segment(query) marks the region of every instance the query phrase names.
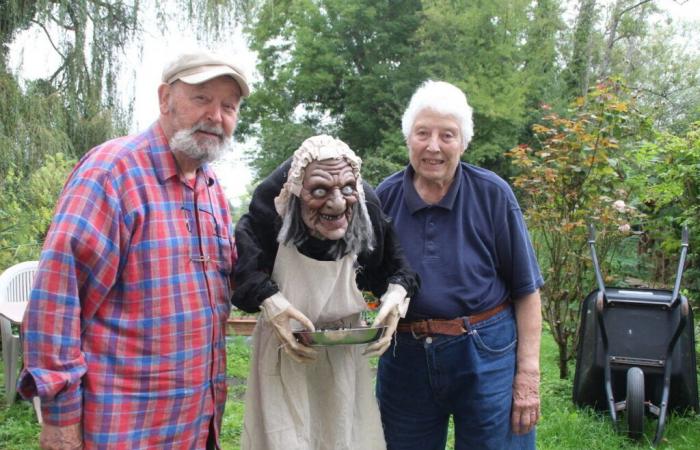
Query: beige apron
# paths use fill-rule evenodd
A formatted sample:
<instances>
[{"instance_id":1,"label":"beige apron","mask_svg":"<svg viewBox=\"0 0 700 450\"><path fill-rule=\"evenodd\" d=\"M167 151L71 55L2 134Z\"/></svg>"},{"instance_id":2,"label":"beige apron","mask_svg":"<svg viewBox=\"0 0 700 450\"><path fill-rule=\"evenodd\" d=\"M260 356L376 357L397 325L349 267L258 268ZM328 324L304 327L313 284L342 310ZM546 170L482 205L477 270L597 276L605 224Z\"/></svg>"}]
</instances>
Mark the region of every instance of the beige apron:
<instances>
[{"instance_id":1,"label":"beige apron","mask_svg":"<svg viewBox=\"0 0 700 450\"><path fill-rule=\"evenodd\" d=\"M317 347L319 357L314 362L303 364L295 362L280 347L280 343L268 321L259 320L253 335L253 350L245 400L244 430L242 438L242 450L382 450L386 448L367 357L363 356L364 345ZM279 245L272 277L288 301L308 317L317 328L343 323L346 327L358 325L361 311L365 309L365 303L355 281L354 256L347 256L337 261L319 261L300 254L294 246Z\"/></svg>"}]
</instances>

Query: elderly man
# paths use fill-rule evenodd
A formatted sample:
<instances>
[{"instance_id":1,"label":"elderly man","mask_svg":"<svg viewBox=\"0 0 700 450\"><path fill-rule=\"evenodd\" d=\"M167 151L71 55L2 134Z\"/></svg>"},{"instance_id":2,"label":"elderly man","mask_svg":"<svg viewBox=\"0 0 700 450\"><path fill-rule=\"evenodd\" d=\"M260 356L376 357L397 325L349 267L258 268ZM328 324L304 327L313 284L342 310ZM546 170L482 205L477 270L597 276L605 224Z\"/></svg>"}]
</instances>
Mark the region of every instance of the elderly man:
<instances>
[{"instance_id":1,"label":"elderly man","mask_svg":"<svg viewBox=\"0 0 700 450\"><path fill-rule=\"evenodd\" d=\"M25 366L17 387L23 397L40 396L44 421L39 443L44 449L102 448L129 449L161 448L216 449L226 395L224 329L230 308L231 278L235 257L229 208L222 189L208 164L230 148L242 98L250 94L246 78L234 59L200 50L180 55L165 67L158 91L161 118L142 134L111 140L89 151L73 170L60 197L44 248L23 327Z\"/></svg>"},{"instance_id":2,"label":"elderly man","mask_svg":"<svg viewBox=\"0 0 700 450\"><path fill-rule=\"evenodd\" d=\"M428 80L416 90L403 114L402 130L406 140L410 165L383 181L376 190L385 213L393 218L397 233L412 267L421 275L422 289L413 298L406 317L399 325L395 346L380 358L377 379L377 395L389 448L405 450L441 450L445 448L449 418L454 417L455 450L478 449L522 449L535 447L534 429L539 417L539 359L541 320L539 289L543 281L518 202L508 184L493 172L459 161L473 136L472 111L463 92L451 83Z\"/></svg>"},{"instance_id":3,"label":"elderly man","mask_svg":"<svg viewBox=\"0 0 700 450\"><path fill-rule=\"evenodd\" d=\"M382 214L376 197L360 176L360 160L343 141L322 135L307 139L290 159L264 180L256 190L248 213L240 221L236 230L236 243L240 259L236 271L237 287L233 303L247 311L264 311L254 333L254 348L247 391L242 449L276 450L385 449L384 440L367 359L368 355L381 354L389 345L401 313L407 306L406 296L415 293L418 280L404 260L389 222ZM360 289L372 291L381 298L381 307L373 326L386 325L387 329L383 338L365 348L354 346L309 347L295 340L292 334L293 329L356 327L361 324L361 313L367 308Z\"/></svg>"}]
</instances>

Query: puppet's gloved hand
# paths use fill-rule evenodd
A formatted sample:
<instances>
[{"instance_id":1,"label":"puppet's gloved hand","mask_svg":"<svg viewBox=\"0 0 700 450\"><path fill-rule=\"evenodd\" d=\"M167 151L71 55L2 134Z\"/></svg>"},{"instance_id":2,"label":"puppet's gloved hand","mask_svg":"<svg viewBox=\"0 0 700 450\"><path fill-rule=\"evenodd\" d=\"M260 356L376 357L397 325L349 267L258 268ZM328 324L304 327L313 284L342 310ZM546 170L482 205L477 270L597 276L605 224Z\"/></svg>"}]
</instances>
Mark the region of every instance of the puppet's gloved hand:
<instances>
[{"instance_id":1,"label":"puppet's gloved hand","mask_svg":"<svg viewBox=\"0 0 700 450\"><path fill-rule=\"evenodd\" d=\"M410 299L406 297L407 293L406 289L402 286L397 284L389 284L387 290L380 299L380 309L371 327L387 326L382 337L377 341L371 344L365 349L364 354L368 356L379 356L385 352L391 344L391 340L395 332L400 318L405 317L408 307Z\"/></svg>"},{"instance_id":2,"label":"puppet's gloved hand","mask_svg":"<svg viewBox=\"0 0 700 450\"><path fill-rule=\"evenodd\" d=\"M315 331L314 325L306 316L293 306L289 302L280 291L264 300L261 305L264 317L268 320L281 343L281 346L290 357L297 362L302 363L310 362L316 359L317 354L316 350L297 341L294 336L292 330L292 320L296 320L306 329L310 331Z\"/></svg>"}]
</instances>

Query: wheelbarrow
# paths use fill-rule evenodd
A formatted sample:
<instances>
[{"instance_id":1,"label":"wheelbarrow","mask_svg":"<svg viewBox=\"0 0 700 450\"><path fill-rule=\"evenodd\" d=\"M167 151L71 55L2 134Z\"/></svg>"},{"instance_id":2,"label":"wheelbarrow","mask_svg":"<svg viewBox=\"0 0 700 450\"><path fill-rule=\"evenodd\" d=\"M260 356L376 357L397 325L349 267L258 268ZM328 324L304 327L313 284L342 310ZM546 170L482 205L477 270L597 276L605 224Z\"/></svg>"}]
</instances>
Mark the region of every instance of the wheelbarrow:
<instances>
[{"instance_id":1,"label":"wheelbarrow","mask_svg":"<svg viewBox=\"0 0 700 450\"><path fill-rule=\"evenodd\" d=\"M688 229L683 228L680 257L673 290L605 287L595 249L595 228L590 225L588 241L598 288L590 293L583 302L580 313L580 332L573 389L573 402L580 407L589 406L597 410L608 410L615 426L619 429L618 413L624 413L628 437L639 441L644 436L644 422L647 417L657 418L656 430L653 445L657 446L662 437L669 410L680 413L691 411L699 412L693 314L686 297L679 292L688 246Z\"/></svg>"}]
</instances>

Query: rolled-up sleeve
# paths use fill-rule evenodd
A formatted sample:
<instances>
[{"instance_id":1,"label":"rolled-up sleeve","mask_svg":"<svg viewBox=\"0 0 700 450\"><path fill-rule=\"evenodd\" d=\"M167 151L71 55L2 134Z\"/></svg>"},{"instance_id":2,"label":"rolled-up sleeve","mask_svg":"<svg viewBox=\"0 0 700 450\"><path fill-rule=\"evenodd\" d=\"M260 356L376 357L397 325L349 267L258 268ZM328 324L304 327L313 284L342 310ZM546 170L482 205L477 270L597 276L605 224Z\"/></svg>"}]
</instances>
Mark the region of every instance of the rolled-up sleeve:
<instances>
[{"instance_id":1,"label":"rolled-up sleeve","mask_svg":"<svg viewBox=\"0 0 700 450\"><path fill-rule=\"evenodd\" d=\"M24 358L24 367L18 382L18 391L26 400L37 395L41 399L43 419L49 425L66 426L80 422L82 415L82 393L81 380L88 366L81 348L81 332L114 284L120 267L120 248L126 229L111 174L93 168L83 171L76 169L66 185L57 206L54 219L43 248L41 260L22 327Z\"/></svg>"}]
</instances>

